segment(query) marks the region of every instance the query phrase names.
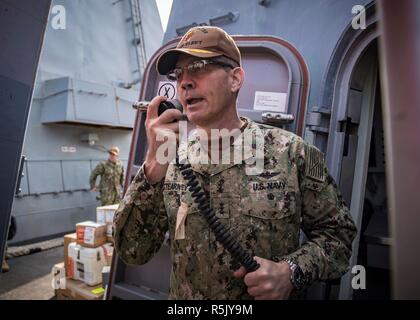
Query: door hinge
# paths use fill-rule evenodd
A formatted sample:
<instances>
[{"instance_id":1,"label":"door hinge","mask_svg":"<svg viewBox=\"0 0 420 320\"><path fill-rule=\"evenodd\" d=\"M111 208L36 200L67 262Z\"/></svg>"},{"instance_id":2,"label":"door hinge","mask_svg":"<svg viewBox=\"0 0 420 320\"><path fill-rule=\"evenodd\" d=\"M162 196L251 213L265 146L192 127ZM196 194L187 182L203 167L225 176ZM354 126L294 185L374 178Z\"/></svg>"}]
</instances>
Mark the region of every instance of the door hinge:
<instances>
[{"instance_id":1,"label":"door hinge","mask_svg":"<svg viewBox=\"0 0 420 320\"><path fill-rule=\"evenodd\" d=\"M329 122L331 114L330 109L325 107L313 107L311 112L308 112L306 121L306 125L309 129L310 130L314 132L324 133L328 133L329 131Z\"/></svg>"}]
</instances>

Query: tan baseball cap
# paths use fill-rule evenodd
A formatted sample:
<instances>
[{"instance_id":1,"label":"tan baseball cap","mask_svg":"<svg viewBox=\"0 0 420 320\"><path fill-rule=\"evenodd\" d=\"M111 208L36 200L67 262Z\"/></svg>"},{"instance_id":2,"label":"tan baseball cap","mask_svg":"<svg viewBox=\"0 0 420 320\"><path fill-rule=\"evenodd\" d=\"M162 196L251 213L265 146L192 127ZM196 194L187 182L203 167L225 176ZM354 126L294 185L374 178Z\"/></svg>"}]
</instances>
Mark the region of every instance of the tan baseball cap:
<instances>
[{"instance_id":1,"label":"tan baseball cap","mask_svg":"<svg viewBox=\"0 0 420 320\"><path fill-rule=\"evenodd\" d=\"M233 38L222 29L214 26L198 26L190 29L182 38L175 49L168 50L160 55L157 62L157 70L160 74L165 75L175 67L178 57L182 53L201 58L208 58L224 56L234 61L240 66L241 64L241 54Z\"/></svg>"},{"instance_id":2,"label":"tan baseball cap","mask_svg":"<svg viewBox=\"0 0 420 320\"><path fill-rule=\"evenodd\" d=\"M116 156L120 155L119 154L119 148L115 146L111 148L108 152L113 155Z\"/></svg>"}]
</instances>

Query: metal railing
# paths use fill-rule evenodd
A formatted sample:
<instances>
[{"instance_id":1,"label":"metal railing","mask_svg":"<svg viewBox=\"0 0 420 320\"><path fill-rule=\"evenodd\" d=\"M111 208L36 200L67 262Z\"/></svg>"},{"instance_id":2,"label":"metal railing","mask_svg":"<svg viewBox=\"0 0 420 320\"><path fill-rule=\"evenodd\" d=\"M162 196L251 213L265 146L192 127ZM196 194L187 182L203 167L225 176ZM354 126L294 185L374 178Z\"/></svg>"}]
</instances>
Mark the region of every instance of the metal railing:
<instances>
[{"instance_id":1,"label":"metal railing","mask_svg":"<svg viewBox=\"0 0 420 320\"><path fill-rule=\"evenodd\" d=\"M82 192L86 192L90 190L89 181L90 172L94 169L94 163L98 163L105 160L103 159L73 159L69 160L26 160L25 162L24 171L21 178L21 190L24 184L27 186L27 190L23 193L21 192L15 196L18 198L21 198L31 196L52 195L56 195L66 193ZM31 190L31 169L28 169L28 163L58 163L59 165L56 171L60 176L60 187L55 189L51 190L46 189L45 191L38 192ZM66 187L66 176L63 164L70 162L86 162L86 164L89 164L89 175L86 176L86 184L78 186L74 188L70 188ZM122 162L127 162L127 159L121 159ZM44 183L48 183L47 179Z\"/></svg>"}]
</instances>

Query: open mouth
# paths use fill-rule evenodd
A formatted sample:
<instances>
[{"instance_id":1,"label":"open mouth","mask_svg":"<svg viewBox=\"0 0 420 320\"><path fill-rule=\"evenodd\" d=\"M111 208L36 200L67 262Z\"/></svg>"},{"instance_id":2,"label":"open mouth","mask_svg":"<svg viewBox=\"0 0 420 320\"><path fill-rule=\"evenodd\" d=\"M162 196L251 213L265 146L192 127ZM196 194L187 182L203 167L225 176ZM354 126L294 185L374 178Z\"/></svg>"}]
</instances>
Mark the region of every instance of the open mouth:
<instances>
[{"instance_id":1,"label":"open mouth","mask_svg":"<svg viewBox=\"0 0 420 320\"><path fill-rule=\"evenodd\" d=\"M199 98L190 98L192 99L187 99L186 101L188 106L189 105L193 105L199 103L205 99Z\"/></svg>"}]
</instances>

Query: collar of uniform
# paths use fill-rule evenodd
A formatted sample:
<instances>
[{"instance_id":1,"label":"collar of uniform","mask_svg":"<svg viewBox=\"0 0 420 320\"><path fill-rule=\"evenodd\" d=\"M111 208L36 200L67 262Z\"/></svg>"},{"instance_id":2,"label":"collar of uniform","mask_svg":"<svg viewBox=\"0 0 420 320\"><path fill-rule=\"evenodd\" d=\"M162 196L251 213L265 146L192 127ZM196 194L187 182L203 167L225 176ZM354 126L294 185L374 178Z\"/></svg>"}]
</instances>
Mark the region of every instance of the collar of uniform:
<instances>
[{"instance_id":1,"label":"collar of uniform","mask_svg":"<svg viewBox=\"0 0 420 320\"><path fill-rule=\"evenodd\" d=\"M256 159L256 157L261 155L256 150L258 143L255 143L254 139L257 134L261 133L261 130L255 122L245 117L239 117L247 124L241 129L242 133L242 145L233 143L229 146L230 150L230 159L229 163L212 164L208 156L207 151L203 152L202 147L199 142L199 140L196 132L192 133L187 143L181 143L179 150L179 158L180 160L188 158L188 160L193 170L203 175L216 175L234 166L238 165L245 164L247 160L253 157ZM244 136L248 134L253 138L252 143L244 143ZM234 154L236 153L241 155L240 161L235 161ZM243 133L247 131L247 133Z\"/></svg>"},{"instance_id":2,"label":"collar of uniform","mask_svg":"<svg viewBox=\"0 0 420 320\"><path fill-rule=\"evenodd\" d=\"M247 160L252 157L255 159L264 159L264 149L262 150L263 152L257 152L258 147L264 147L264 140L265 134L264 132L257 123L247 118L241 117L242 119L246 119L247 125L244 130L244 133L246 129L246 133L242 135L250 137L251 141L246 141L246 143L243 143L243 153L244 155L243 160L243 164Z\"/></svg>"},{"instance_id":3,"label":"collar of uniform","mask_svg":"<svg viewBox=\"0 0 420 320\"><path fill-rule=\"evenodd\" d=\"M108 159L107 162L113 165L116 165L118 163L118 159L115 163Z\"/></svg>"}]
</instances>

